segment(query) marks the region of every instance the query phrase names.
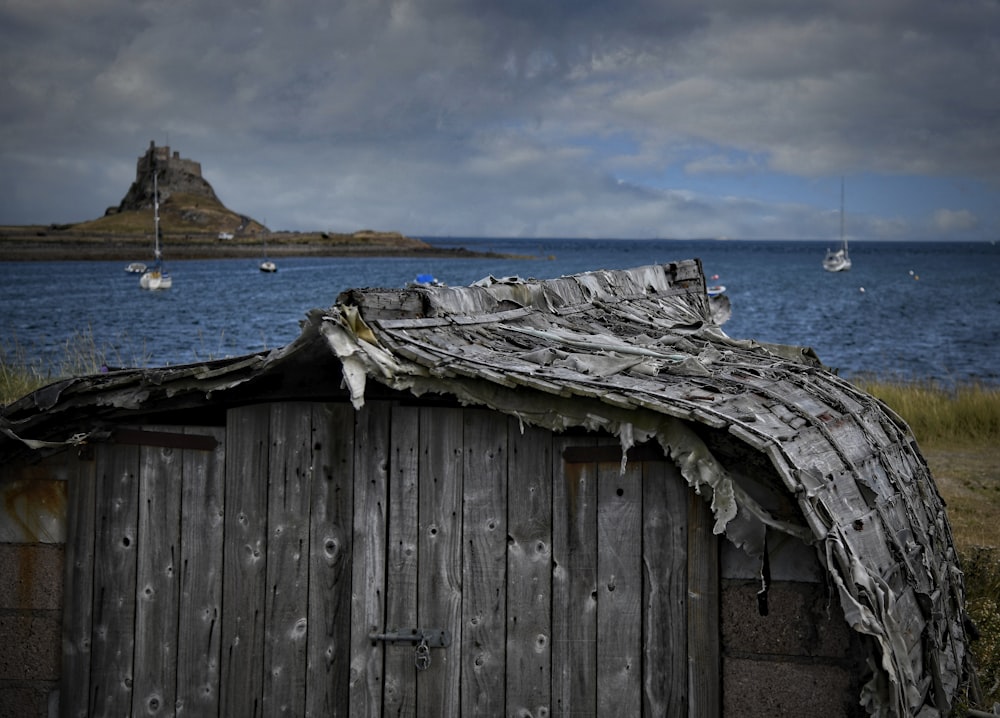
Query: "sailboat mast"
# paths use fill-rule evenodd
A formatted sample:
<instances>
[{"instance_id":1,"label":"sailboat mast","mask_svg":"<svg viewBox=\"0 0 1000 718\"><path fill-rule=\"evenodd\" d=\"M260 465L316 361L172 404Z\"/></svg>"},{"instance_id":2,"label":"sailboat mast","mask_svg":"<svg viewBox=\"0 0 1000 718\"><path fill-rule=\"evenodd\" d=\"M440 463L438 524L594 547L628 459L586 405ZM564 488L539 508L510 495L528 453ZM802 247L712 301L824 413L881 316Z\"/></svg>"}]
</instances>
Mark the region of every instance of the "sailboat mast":
<instances>
[{"instance_id":1,"label":"sailboat mast","mask_svg":"<svg viewBox=\"0 0 1000 718\"><path fill-rule=\"evenodd\" d=\"M847 242L845 234L844 215L844 179L842 175L841 179L840 216L840 233L842 246L845 251L847 250Z\"/></svg>"},{"instance_id":2,"label":"sailboat mast","mask_svg":"<svg viewBox=\"0 0 1000 718\"><path fill-rule=\"evenodd\" d=\"M161 257L161 252L159 242L160 237L159 222L158 180L156 167L154 163L154 252L154 257L158 262Z\"/></svg>"}]
</instances>

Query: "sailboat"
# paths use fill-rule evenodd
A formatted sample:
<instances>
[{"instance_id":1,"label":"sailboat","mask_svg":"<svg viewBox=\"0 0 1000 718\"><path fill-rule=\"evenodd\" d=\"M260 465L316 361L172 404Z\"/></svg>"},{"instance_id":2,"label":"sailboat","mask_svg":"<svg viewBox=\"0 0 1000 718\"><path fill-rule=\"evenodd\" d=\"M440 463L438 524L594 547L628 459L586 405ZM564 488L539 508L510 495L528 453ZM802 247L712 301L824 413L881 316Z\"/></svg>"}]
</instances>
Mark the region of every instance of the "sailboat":
<instances>
[{"instance_id":1,"label":"sailboat","mask_svg":"<svg viewBox=\"0 0 1000 718\"><path fill-rule=\"evenodd\" d=\"M844 230L844 181L841 177L840 233L840 247L835 250L828 249L826 255L823 260L823 267L826 271L833 272L839 272L851 269L852 263L848 253L848 245Z\"/></svg>"},{"instance_id":2,"label":"sailboat","mask_svg":"<svg viewBox=\"0 0 1000 718\"><path fill-rule=\"evenodd\" d=\"M263 259L259 266L260 272L273 273L277 271L276 263L268 258L267 253L267 249L266 234L263 239Z\"/></svg>"},{"instance_id":3,"label":"sailboat","mask_svg":"<svg viewBox=\"0 0 1000 718\"><path fill-rule=\"evenodd\" d=\"M141 274L140 285L141 289L156 290L170 289L172 285L172 279L163 266L160 244L159 206L158 193L157 172L154 167L154 176L153 180L154 186L154 257L155 261L154 266Z\"/></svg>"}]
</instances>

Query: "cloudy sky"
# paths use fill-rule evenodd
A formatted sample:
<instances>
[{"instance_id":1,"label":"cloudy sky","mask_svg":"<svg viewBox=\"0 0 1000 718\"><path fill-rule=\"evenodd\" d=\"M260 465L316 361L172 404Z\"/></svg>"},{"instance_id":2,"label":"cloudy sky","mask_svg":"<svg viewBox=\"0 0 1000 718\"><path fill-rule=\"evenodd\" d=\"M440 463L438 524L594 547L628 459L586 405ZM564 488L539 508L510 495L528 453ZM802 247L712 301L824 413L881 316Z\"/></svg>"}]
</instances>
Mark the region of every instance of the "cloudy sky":
<instances>
[{"instance_id":1,"label":"cloudy sky","mask_svg":"<svg viewBox=\"0 0 1000 718\"><path fill-rule=\"evenodd\" d=\"M997 0L446 0L0 0L0 225L90 220L121 200L135 176L135 163L152 139L197 162L224 203L277 229L351 231L368 227L424 236L831 238L839 233L840 177L845 177L848 236L857 239L996 239L1000 237L1000 7Z\"/></svg>"}]
</instances>

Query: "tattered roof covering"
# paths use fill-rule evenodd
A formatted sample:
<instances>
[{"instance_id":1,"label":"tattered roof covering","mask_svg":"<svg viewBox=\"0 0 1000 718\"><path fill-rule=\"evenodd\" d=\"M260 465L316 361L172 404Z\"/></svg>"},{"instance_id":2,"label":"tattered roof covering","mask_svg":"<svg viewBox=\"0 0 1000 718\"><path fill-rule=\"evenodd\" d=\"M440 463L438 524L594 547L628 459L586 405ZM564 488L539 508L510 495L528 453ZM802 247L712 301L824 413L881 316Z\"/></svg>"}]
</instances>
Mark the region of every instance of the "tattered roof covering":
<instances>
[{"instance_id":1,"label":"tattered roof covering","mask_svg":"<svg viewBox=\"0 0 1000 718\"><path fill-rule=\"evenodd\" d=\"M658 440L690 485L710 500L717 530L754 556L765 552L767 532L780 531L815 545L853 630L871 637L871 678L860 700L874 716L946 714L955 697L967 658L963 616L964 588L943 503L905 422L881 403L825 369L809 350L731 339L713 321L699 262L693 260L618 271L601 271L544 281L488 278L470 287L417 287L404 290L350 290L330 310L312 312L299 339L281 350L222 363L108 376L88 385L76 379L34 400L44 409L77 419L100 403L108 418L155 398L159 404L188 405L239 386L269 386L261 378L337 357L352 402L361 407L372 380L396 390L450 395L467 404L486 406L554 430L575 427L604 430L618 436L624 449L647 439ZM735 470L717 451L728 441L763 456L773 469L768 479ZM37 436L46 425L23 401L5 411L0 427L9 437ZM776 489L791 497L799 511L781 511L765 498Z\"/></svg>"}]
</instances>

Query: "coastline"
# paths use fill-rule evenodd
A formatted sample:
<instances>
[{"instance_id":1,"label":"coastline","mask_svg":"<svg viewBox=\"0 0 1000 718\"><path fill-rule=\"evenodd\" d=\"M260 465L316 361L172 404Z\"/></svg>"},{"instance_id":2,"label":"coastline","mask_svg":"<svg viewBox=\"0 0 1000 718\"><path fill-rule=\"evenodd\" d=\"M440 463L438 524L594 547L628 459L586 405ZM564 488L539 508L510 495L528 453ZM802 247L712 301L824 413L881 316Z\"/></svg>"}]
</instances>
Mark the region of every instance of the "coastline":
<instances>
[{"instance_id":1,"label":"coastline","mask_svg":"<svg viewBox=\"0 0 1000 718\"><path fill-rule=\"evenodd\" d=\"M439 247L413 248L376 247L361 245L326 247L307 244L287 244L279 246L268 246L267 254L271 259L287 257L411 257L488 259L493 258L523 258L494 252L477 252L462 247L448 248ZM98 261L147 262L152 260L151 253L147 248L137 249L124 246L69 246L64 243L34 243L12 247L0 242L0 261ZM168 247L164 253L166 261L216 259L261 258L263 254L260 245L228 244L223 247L200 246L186 247Z\"/></svg>"},{"instance_id":2,"label":"coastline","mask_svg":"<svg viewBox=\"0 0 1000 718\"><path fill-rule=\"evenodd\" d=\"M438 247L397 233L365 232L346 234L278 232L259 237L223 240L211 235L173 234L165 233L163 237L164 260L262 258L265 254L271 258L296 257L391 257L520 258L502 253L473 251L463 247ZM6 228L0 228L0 261L98 261L147 262L152 260L152 235L137 235L67 232L45 227Z\"/></svg>"}]
</instances>

